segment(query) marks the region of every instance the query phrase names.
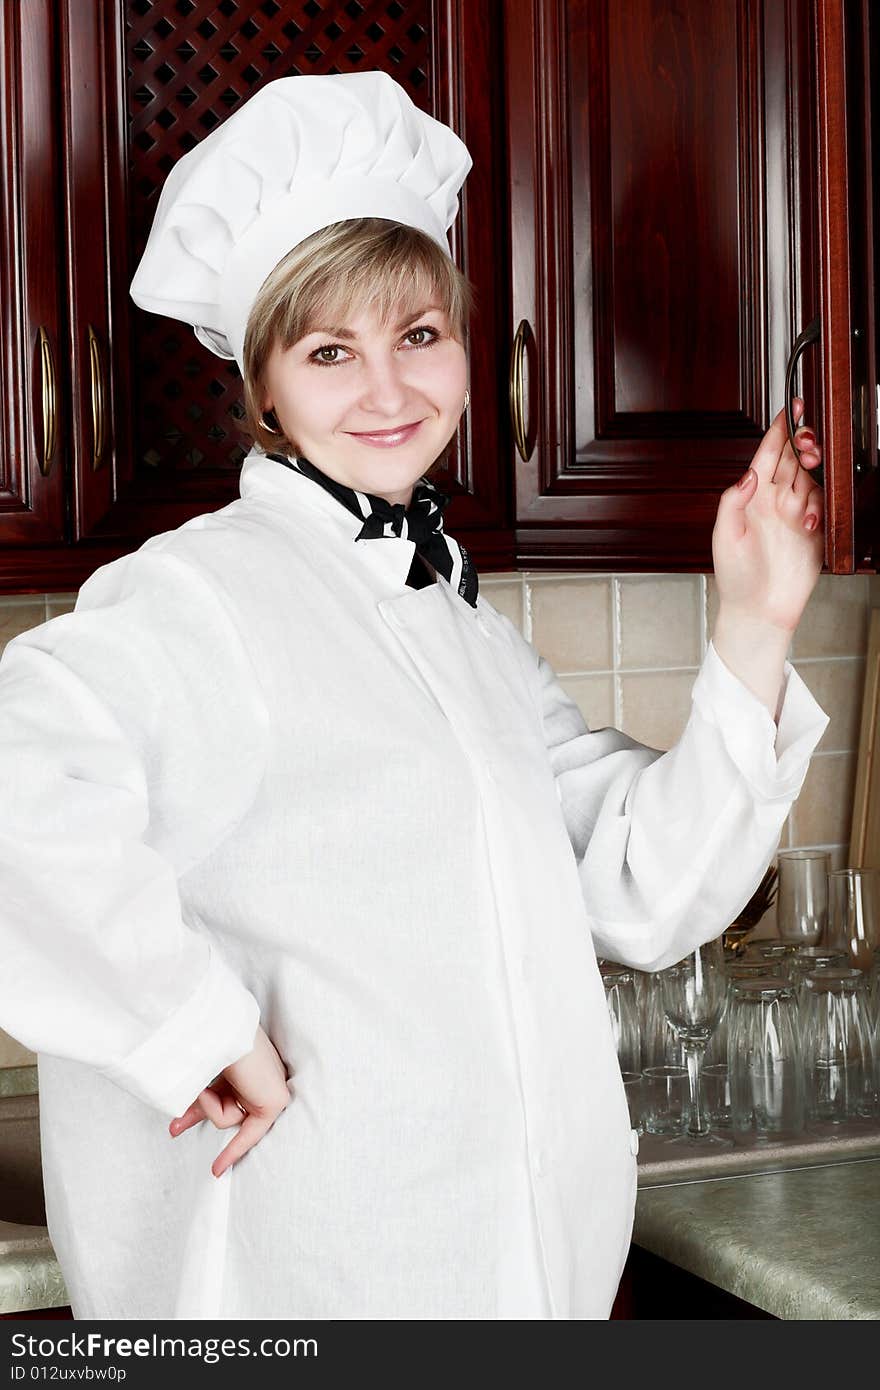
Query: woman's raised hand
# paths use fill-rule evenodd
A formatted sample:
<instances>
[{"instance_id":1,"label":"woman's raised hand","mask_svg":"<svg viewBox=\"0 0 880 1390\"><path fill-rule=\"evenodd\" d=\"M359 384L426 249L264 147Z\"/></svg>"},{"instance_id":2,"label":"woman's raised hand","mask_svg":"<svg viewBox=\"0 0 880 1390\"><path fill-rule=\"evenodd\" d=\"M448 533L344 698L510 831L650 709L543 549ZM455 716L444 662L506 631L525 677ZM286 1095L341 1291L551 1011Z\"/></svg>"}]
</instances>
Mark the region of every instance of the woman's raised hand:
<instances>
[{"instance_id":1,"label":"woman's raised hand","mask_svg":"<svg viewBox=\"0 0 880 1390\"><path fill-rule=\"evenodd\" d=\"M821 452L813 433L801 425L794 434L800 458L796 457L787 436L784 410L778 414L762 440L744 477L721 495L712 538L713 561L720 609L751 623L765 625L789 634L795 630L821 571L824 553L824 494L809 473L821 462ZM803 401L794 401L795 420L803 416Z\"/></svg>"},{"instance_id":2,"label":"woman's raised hand","mask_svg":"<svg viewBox=\"0 0 880 1390\"><path fill-rule=\"evenodd\" d=\"M171 1120L169 1130L173 1138L205 1118L221 1129L239 1126L238 1132L212 1163L211 1172L218 1178L263 1137L290 1101L286 1067L271 1041L260 1026L252 1051L223 1070L211 1085L202 1090L194 1102L182 1115Z\"/></svg>"}]
</instances>

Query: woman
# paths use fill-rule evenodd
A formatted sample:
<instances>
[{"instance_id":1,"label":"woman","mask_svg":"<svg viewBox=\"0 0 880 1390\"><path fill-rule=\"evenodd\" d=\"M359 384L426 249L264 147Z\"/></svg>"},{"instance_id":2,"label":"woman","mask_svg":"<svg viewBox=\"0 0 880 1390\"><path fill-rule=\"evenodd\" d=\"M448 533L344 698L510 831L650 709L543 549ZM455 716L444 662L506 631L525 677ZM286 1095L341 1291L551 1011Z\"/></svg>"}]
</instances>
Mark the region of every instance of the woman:
<instances>
[{"instance_id":1,"label":"woman","mask_svg":"<svg viewBox=\"0 0 880 1390\"><path fill-rule=\"evenodd\" d=\"M0 667L3 885L4 1027L39 1053L43 1157L49 1229L78 1318L607 1318L627 1251L635 1196L637 1136L631 1132L595 953L654 970L721 933L757 886L827 721L784 655L822 564L821 495L776 418L742 484L722 494L712 543L721 609L681 740L662 755L609 728L590 732L546 662L481 595L468 553L442 530L444 500L423 476L449 445L467 398L467 287L444 247L470 157L453 133L417 111L388 76L371 73L272 82L172 170L132 292L139 303L191 322L202 342L241 365L255 446L243 464L240 500L157 537L87 580L75 610L13 640Z\"/></svg>"}]
</instances>

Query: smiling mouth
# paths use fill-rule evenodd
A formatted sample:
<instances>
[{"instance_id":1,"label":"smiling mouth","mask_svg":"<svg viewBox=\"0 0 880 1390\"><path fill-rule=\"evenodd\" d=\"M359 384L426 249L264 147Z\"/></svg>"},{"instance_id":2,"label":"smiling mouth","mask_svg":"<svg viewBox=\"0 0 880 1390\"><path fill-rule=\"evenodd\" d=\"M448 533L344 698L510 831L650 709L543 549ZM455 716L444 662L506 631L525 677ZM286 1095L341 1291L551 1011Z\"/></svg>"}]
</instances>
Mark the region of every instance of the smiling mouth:
<instances>
[{"instance_id":1,"label":"smiling mouth","mask_svg":"<svg viewBox=\"0 0 880 1390\"><path fill-rule=\"evenodd\" d=\"M348 432L359 436L374 437L379 438L396 435L413 428L422 421L416 421L398 426L391 429L354 432Z\"/></svg>"}]
</instances>

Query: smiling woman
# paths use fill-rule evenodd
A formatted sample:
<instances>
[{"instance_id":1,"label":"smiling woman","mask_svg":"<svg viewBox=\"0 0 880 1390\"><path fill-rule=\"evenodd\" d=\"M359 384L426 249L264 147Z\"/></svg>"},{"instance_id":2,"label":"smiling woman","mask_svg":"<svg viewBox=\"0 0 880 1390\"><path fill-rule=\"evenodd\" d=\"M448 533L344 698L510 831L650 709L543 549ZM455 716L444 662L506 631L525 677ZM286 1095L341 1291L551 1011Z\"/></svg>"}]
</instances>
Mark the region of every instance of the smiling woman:
<instances>
[{"instance_id":1,"label":"smiling woman","mask_svg":"<svg viewBox=\"0 0 880 1390\"><path fill-rule=\"evenodd\" d=\"M328 475L352 487L407 504L416 478L443 464L464 405L467 382L466 338L474 297L473 286L436 242L417 228L378 218L360 218L337 223L316 232L292 249L265 279L251 311L244 343L245 402L248 427L260 448L307 457ZM276 418L266 423L265 414L271 407Z\"/></svg>"},{"instance_id":2,"label":"smiling woman","mask_svg":"<svg viewBox=\"0 0 880 1390\"><path fill-rule=\"evenodd\" d=\"M453 264L447 240L471 157L455 133L418 109L386 73L365 72L270 81L171 169L131 292L140 306L191 324L199 342L242 368L255 444L242 465L239 499L163 534L93 574L74 610L9 642L0 674L0 1026L38 1054L46 1219L77 1319L607 1319L627 1253L635 1201L638 1136L632 1127L596 954L649 971L671 964L723 932L760 882L827 720L783 654L821 564L821 533L803 529L822 502L776 420L756 453L746 486L723 493L715 533L719 647L709 643L681 739L664 753L610 728L589 729L548 663L482 592L466 547L443 528L444 494L422 475L444 454L466 402L469 284Z\"/></svg>"}]
</instances>

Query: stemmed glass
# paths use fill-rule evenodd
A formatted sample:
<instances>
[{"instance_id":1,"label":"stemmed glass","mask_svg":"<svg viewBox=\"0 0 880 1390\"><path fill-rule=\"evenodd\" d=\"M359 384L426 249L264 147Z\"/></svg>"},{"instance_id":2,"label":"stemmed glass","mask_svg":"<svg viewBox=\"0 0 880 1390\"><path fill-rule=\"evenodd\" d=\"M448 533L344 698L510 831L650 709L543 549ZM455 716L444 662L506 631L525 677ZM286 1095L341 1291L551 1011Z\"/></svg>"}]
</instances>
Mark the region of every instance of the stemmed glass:
<instances>
[{"instance_id":1,"label":"stemmed glass","mask_svg":"<svg viewBox=\"0 0 880 1390\"><path fill-rule=\"evenodd\" d=\"M662 986L664 1010L682 1044L688 1070L690 1093L690 1116L686 1133L668 1144L687 1147L689 1151L702 1149L713 1150L732 1147L733 1140L712 1132L703 1108L701 1093L701 1070L707 1044L721 1017L726 1002L727 984L721 938L700 945L688 957L658 973Z\"/></svg>"},{"instance_id":2,"label":"stemmed glass","mask_svg":"<svg viewBox=\"0 0 880 1390\"><path fill-rule=\"evenodd\" d=\"M866 972L870 970L873 959L873 947L878 944L880 932L880 873L873 869L842 869L828 874L829 900L828 944L849 950L852 965Z\"/></svg>"}]
</instances>

